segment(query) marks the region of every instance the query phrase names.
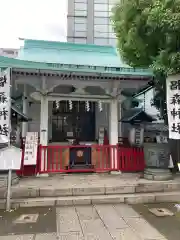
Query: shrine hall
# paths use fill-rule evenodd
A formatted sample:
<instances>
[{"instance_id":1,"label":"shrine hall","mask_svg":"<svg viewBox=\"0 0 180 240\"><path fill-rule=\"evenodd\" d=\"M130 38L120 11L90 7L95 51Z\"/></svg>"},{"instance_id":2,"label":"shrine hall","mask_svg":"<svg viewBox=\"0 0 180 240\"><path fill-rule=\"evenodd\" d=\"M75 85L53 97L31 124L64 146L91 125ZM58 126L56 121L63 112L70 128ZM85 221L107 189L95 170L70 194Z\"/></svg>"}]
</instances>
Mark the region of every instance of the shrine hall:
<instances>
[{"instance_id":1,"label":"shrine hall","mask_svg":"<svg viewBox=\"0 0 180 240\"><path fill-rule=\"evenodd\" d=\"M30 120L20 124L20 130L22 138L26 137L27 132L37 132L39 137L39 144L45 148L49 146L53 149L53 146L69 146L73 145L73 140L79 147L78 154L82 155L81 145L86 145L90 149L92 144L103 145L104 135L108 140L108 144L115 146L118 142L118 138L123 137L122 124L120 120L122 117L122 112L121 105L125 98L122 93L125 90L130 89L134 91L143 87L152 79L152 71L145 69L133 68L125 64L114 47L72 43L25 39L16 59L0 56L0 69L11 68L11 97L16 100L23 113ZM72 161L74 152L68 154L68 161ZM43 169L47 163L45 159L41 162ZM114 166L118 165L115 159ZM91 150L87 150L86 155ZM40 158L44 158L43 153ZM58 161L58 156L55 160Z\"/></svg>"}]
</instances>

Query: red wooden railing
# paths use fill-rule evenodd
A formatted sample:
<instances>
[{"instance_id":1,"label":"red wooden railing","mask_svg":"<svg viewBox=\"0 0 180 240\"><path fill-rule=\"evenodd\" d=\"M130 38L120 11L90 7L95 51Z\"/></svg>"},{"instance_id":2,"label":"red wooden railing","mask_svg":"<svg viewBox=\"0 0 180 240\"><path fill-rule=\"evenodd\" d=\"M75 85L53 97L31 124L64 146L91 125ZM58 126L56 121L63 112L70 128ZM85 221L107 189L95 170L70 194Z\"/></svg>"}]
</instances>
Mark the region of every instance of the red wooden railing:
<instances>
[{"instance_id":1,"label":"red wooden railing","mask_svg":"<svg viewBox=\"0 0 180 240\"><path fill-rule=\"evenodd\" d=\"M69 156L70 148L75 148L79 147L86 148L90 146L84 145L77 146L40 146L40 157L39 172L42 173L65 172L92 172L92 171L96 172L117 171L119 170L125 172L134 172L143 171L145 167L143 148L124 147L116 145L91 145L91 164L93 165L93 169L86 169L82 168L74 169L69 168L69 161L70 157Z\"/></svg>"},{"instance_id":2,"label":"red wooden railing","mask_svg":"<svg viewBox=\"0 0 180 240\"><path fill-rule=\"evenodd\" d=\"M124 147L123 145L93 145L89 146L85 145L71 146L73 145L63 146L58 145L56 146L43 146L39 145L38 149L38 153L37 162L36 166L24 166L24 158L23 160L24 153L23 149L21 170L17 172L19 176L26 176L39 174L46 173L55 173L62 172L60 173L77 172L102 172L117 171L119 170L123 172L136 172L143 171L145 167L144 155L143 148ZM74 169L69 168L70 155L69 157L70 148L80 148L78 147L84 148L91 147L91 163L93 168L86 169L81 167Z\"/></svg>"}]
</instances>

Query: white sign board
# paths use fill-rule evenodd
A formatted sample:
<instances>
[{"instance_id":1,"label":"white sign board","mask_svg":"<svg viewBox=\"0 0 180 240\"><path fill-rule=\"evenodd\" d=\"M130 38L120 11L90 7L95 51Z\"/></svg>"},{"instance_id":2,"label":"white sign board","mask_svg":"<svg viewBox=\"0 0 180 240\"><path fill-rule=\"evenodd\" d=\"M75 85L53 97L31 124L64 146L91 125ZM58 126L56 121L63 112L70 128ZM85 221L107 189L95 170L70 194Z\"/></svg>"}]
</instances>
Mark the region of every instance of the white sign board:
<instances>
[{"instance_id":1,"label":"white sign board","mask_svg":"<svg viewBox=\"0 0 180 240\"><path fill-rule=\"evenodd\" d=\"M11 104L10 89L10 85L11 69L7 69L6 71L0 72L0 138L1 136L0 141L2 143L11 141L10 140L10 126Z\"/></svg>"},{"instance_id":2,"label":"white sign board","mask_svg":"<svg viewBox=\"0 0 180 240\"><path fill-rule=\"evenodd\" d=\"M172 139L180 139L180 75L171 75L173 76L168 76L166 81L167 95L166 93L167 101L167 112L168 116L169 132L169 138Z\"/></svg>"},{"instance_id":3,"label":"white sign board","mask_svg":"<svg viewBox=\"0 0 180 240\"><path fill-rule=\"evenodd\" d=\"M6 148L0 149L0 170L19 170L21 167L22 151L20 148L17 148L13 146L11 146Z\"/></svg>"},{"instance_id":4,"label":"white sign board","mask_svg":"<svg viewBox=\"0 0 180 240\"><path fill-rule=\"evenodd\" d=\"M38 143L38 132L27 132L25 143L25 147L24 160L24 165L36 165L37 161L37 157Z\"/></svg>"}]
</instances>

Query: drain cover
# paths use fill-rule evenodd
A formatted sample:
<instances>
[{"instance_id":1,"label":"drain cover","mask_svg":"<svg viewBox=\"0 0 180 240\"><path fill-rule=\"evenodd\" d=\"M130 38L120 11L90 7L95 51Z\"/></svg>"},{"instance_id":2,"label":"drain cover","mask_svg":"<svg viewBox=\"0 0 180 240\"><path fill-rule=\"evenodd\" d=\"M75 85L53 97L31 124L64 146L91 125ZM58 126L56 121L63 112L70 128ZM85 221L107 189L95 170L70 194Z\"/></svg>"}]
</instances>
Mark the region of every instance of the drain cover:
<instances>
[{"instance_id":1,"label":"drain cover","mask_svg":"<svg viewBox=\"0 0 180 240\"><path fill-rule=\"evenodd\" d=\"M14 222L15 224L19 223L23 224L21 223L33 223L37 222L37 220L39 216L39 214L27 214L25 215L26 214L22 215L15 220Z\"/></svg>"},{"instance_id":2,"label":"drain cover","mask_svg":"<svg viewBox=\"0 0 180 240\"><path fill-rule=\"evenodd\" d=\"M165 208L150 208L149 211L153 214L158 217L169 216L173 216L174 214L174 213Z\"/></svg>"}]
</instances>

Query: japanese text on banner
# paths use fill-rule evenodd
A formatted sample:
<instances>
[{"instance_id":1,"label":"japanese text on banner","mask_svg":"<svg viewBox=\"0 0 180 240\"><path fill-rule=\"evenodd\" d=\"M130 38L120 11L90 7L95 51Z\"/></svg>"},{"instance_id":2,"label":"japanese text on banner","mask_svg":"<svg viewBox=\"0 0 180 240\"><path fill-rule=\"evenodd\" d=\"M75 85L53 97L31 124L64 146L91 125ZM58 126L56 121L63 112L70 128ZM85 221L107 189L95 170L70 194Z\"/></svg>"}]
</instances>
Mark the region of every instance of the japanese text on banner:
<instances>
[{"instance_id":1,"label":"japanese text on banner","mask_svg":"<svg viewBox=\"0 0 180 240\"><path fill-rule=\"evenodd\" d=\"M8 69L5 71L0 73L0 135L6 136L7 137L7 141L10 141L10 109L11 105L10 94L10 69Z\"/></svg>"},{"instance_id":2,"label":"japanese text on banner","mask_svg":"<svg viewBox=\"0 0 180 240\"><path fill-rule=\"evenodd\" d=\"M178 78L173 77L169 76L166 81L167 85L167 111L168 115L169 131L169 138L172 139L180 139L180 80L176 79Z\"/></svg>"}]
</instances>

